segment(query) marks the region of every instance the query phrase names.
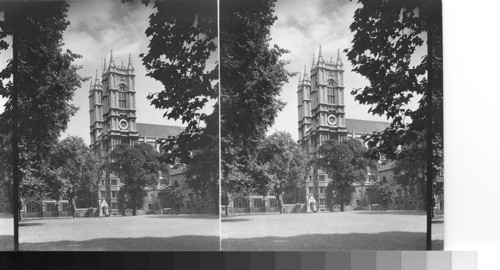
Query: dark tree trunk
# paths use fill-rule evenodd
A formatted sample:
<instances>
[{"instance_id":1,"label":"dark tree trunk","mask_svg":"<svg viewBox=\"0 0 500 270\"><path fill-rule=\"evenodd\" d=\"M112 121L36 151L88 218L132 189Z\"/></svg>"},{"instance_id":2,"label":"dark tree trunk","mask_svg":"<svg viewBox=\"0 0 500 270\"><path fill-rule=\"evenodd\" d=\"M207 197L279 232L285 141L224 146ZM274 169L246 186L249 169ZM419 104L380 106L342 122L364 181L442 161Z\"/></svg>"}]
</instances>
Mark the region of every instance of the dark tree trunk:
<instances>
[{"instance_id":1,"label":"dark tree trunk","mask_svg":"<svg viewBox=\"0 0 500 270\"><path fill-rule=\"evenodd\" d=\"M225 215L228 216L228 210L229 198L226 192L225 207Z\"/></svg>"},{"instance_id":2,"label":"dark tree trunk","mask_svg":"<svg viewBox=\"0 0 500 270\"><path fill-rule=\"evenodd\" d=\"M212 188L212 199L214 200L215 208L215 212L214 214L218 215L220 210L219 203L219 190L217 185L213 185Z\"/></svg>"},{"instance_id":3,"label":"dark tree trunk","mask_svg":"<svg viewBox=\"0 0 500 270\"><path fill-rule=\"evenodd\" d=\"M73 197L69 197L68 200L71 207L72 217L75 218L76 216L76 212L74 199Z\"/></svg>"}]
</instances>

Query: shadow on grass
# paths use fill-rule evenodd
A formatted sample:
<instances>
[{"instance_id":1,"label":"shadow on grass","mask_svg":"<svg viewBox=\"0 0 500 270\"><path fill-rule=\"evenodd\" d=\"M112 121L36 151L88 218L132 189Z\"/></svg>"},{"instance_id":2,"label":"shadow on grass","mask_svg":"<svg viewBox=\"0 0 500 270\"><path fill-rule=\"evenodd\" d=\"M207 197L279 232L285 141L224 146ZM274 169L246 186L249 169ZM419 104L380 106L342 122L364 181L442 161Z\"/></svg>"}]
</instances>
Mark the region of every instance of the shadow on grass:
<instances>
[{"instance_id":1,"label":"shadow on grass","mask_svg":"<svg viewBox=\"0 0 500 270\"><path fill-rule=\"evenodd\" d=\"M168 219L168 218L172 219L176 219L180 218L185 219L204 219L202 220L214 219L218 220L220 216L216 215L170 215L166 214L168 215L147 215L144 217L153 218L164 218Z\"/></svg>"},{"instance_id":2,"label":"shadow on grass","mask_svg":"<svg viewBox=\"0 0 500 270\"><path fill-rule=\"evenodd\" d=\"M388 210L390 211L377 210L373 210L371 211L354 211L352 212L357 214L376 215L385 215L383 214L392 215L413 215L426 216L426 212L422 211L406 211L402 210L400 211L396 211Z\"/></svg>"},{"instance_id":3,"label":"shadow on grass","mask_svg":"<svg viewBox=\"0 0 500 270\"><path fill-rule=\"evenodd\" d=\"M20 222L19 225L19 227L27 227L36 226L43 225L43 223L26 223Z\"/></svg>"},{"instance_id":4,"label":"shadow on grass","mask_svg":"<svg viewBox=\"0 0 500 270\"><path fill-rule=\"evenodd\" d=\"M243 218L237 219L238 218L234 219L221 219L221 222L236 222L245 221L249 221L249 219L245 219Z\"/></svg>"},{"instance_id":5,"label":"shadow on grass","mask_svg":"<svg viewBox=\"0 0 500 270\"><path fill-rule=\"evenodd\" d=\"M289 250L300 251L314 251L337 250L426 250L426 233L412 232L390 231L392 232L374 233L324 234L309 234L287 237L265 237L245 239L222 239L221 246L221 250L232 251L285 251Z\"/></svg>"},{"instance_id":6,"label":"shadow on grass","mask_svg":"<svg viewBox=\"0 0 500 270\"><path fill-rule=\"evenodd\" d=\"M432 240L432 250L441 251L445 250L444 249L444 241L442 240Z\"/></svg>"},{"instance_id":7,"label":"shadow on grass","mask_svg":"<svg viewBox=\"0 0 500 270\"><path fill-rule=\"evenodd\" d=\"M13 251L14 249L14 245L13 240L14 242L14 237L11 235L0 235L0 251Z\"/></svg>"},{"instance_id":8,"label":"shadow on grass","mask_svg":"<svg viewBox=\"0 0 500 270\"><path fill-rule=\"evenodd\" d=\"M180 236L165 238L146 237L140 238L104 238L81 241L63 241L36 243L20 243L20 250L23 251L219 251L219 237L215 236L207 236L185 235Z\"/></svg>"}]
</instances>

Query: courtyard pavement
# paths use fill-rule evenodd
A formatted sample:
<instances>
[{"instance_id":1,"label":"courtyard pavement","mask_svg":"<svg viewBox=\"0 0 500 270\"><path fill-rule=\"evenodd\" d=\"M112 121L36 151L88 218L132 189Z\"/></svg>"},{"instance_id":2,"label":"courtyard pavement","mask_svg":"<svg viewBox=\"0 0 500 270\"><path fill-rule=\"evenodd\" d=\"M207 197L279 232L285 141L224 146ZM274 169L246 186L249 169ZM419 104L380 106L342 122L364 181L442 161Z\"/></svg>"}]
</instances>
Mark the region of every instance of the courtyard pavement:
<instances>
[{"instance_id":1,"label":"courtyard pavement","mask_svg":"<svg viewBox=\"0 0 500 270\"><path fill-rule=\"evenodd\" d=\"M319 251L330 250L426 250L426 216L424 212L366 211L345 212L310 213L263 215L239 215L227 217L223 216L221 228L222 238L222 250L231 251L235 250L246 251L261 250L265 251L302 250L315 250ZM435 240L442 243L442 238Z\"/></svg>"},{"instance_id":2,"label":"courtyard pavement","mask_svg":"<svg viewBox=\"0 0 500 270\"><path fill-rule=\"evenodd\" d=\"M20 243L20 250L25 251L157 251L219 251L219 233L220 229L218 216L198 215L175 216L169 215L147 215L141 216L78 218L41 219L31 220L22 220L19 227Z\"/></svg>"}]
</instances>

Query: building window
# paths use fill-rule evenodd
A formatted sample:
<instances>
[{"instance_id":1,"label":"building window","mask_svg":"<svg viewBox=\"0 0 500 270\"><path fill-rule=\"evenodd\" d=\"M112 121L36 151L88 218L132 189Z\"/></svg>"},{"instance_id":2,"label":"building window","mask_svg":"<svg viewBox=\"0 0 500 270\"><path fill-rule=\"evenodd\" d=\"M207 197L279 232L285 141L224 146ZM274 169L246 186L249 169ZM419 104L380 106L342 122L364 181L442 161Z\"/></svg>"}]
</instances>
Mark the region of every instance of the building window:
<instances>
[{"instance_id":1,"label":"building window","mask_svg":"<svg viewBox=\"0 0 500 270\"><path fill-rule=\"evenodd\" d=\"M100 194L101 192L101 198L105 198L105 191L101 191Z\"/></svg>"},{"instance_id":2,"label":"building window","mask_svg":"<svg viewBox=\"0 0 500 270\"><path fill-rule=\"evenodd\" d=\"M119 208L116 206L118 206L117 203L111 203L111 209L115 210Z\"/></svg>"},{"instance_id":3,"label":"building window","mask_svg":"<svg viewBox=\"0 0 500 270\"><path fill-rule=\"evenodd\" d=\"M309 188L309 193L313 193L313 187L309 187L308 190Z\"/></svg>"},{"instance_id":4,"label":"building window","mask_svg":"<svg viewBox=\"0 0 500 270\"><path fill-rule=\"evenodd\" d=\"M247 199L240 197L233 199L233 207L236 208L245 208L249 206L249 203Z\"/></svg>"},{"instance_id":5,"label":"building window","mask_svg":"<svg viewBox=\"0 0 500 270\"><path fill-rule=\"evenodd\" d=\"M335 96L333 86L333 81L329 80L331 81L328 81L327 92L327 103L330 104L335 104Z\"/></svg>"},{"instance_id":6,"label":"building window","mask_svg":"<svg viewBox=\"0 0 500 270\"><path fill-rule=\"evenodd\" d=\"M101 186L104 186L105 183L104 180L101 180Z\"/></svg>"},{"instance_id":7,"label":"building window","mask_svg":"<svg viewBox=\"0 0 500 270\"><path fill-rule=\"evenodd\" d=\"M277 200L278 199L269 199L269 206L272 207L277 207L279 206Z\"/></svg>"},{"instance_id":8,"label":"building window","mask_svg":"<svg viewBox=\"0 0 500 270\"><path fill-rule=\"evenodd\" d=\"M259 198L255 199L253 199L253 207L258 208L262 207L264 206L263 199Z\"/></svg>"},{"instance_id":9,"label":"building window","mask_svg":"<svg viewBox=\"0 0 500 270\"><path fill-rule=\"evenodd\" d=\"M40 203L33 201L31 202L29 202L26 206L26 212L29 213L35 213L42 212L42 205Z\"/></svg>"},{"instance_id":10,"label":"building window","mask_svg":"<svg viewBox=\"0 0 500 270\"><path fill-rule=\"evenodd\" d=\"M67 212L71 211L71 209L70 204L65 203L63 204L62 205L62 210L63 212Z\"/></svg>"},{"instance_id":11,"label":"building window","mask_svg":"<svg viewBox=\"0 0 500 270\"><path fill-rule=\"evenodd\" d=\"M113 185L117 185L117 181L118 180L114 179L112 180L111 181L112 186Z\"/></svg>"},{"instance_id":12,"label":"building window","mask_svg":"<svg viewBox=\"0 0 500 270\"><path fill-rule=\"evenodd\" d=\"M46 207L47 212L56 212L57 210L57 205L54 203L48 203L47 202Z\"/></svg>"},{"instance_id":13,"label":"building window","mask_svg":"<svg viewBox=\"0 0 500 270\"><path fill-rule=\"evenodd\" d=\"M320 199L319 201L319 205L323 206L326 205L326 200L324 199Z\"/></svg>"},{"instance_id":14,"label":"building window","mask_svg":"<svg viewBox=\"0 0 500 270\"><path fill-rule=\"evenodd\" d=\"M319 181L324 182L325 180L325 175L319 175Z\"/></svg>"},{"instance_id":15,"label":"building window","mask_svg":"<svg viewBox=\"0 0 500 270\"><path fill-rule=\"evenodd\" d=\"M321 194L325 193L325 187L320 187L320 193L323 193Z\"/></svg>"},{"instance_id":16,"label":"building window","mask_svg":"<svg viewBox=\"0 0 500 270\"><path fill-rule=\"evenodd\" d=\"M121 85L119 89L119 108L127 108L127 93L125 91L125 86Z\"/></svg>"},{"instance_id":17,"label":"building window","mask_svg":"<svg viewBox=\"0 0 500 270\"><path fill-rule=\"evenodd\" d=\"M112 191L112 198L116 198L117 194L117 191Z\"/></svg>"}]
</instances>

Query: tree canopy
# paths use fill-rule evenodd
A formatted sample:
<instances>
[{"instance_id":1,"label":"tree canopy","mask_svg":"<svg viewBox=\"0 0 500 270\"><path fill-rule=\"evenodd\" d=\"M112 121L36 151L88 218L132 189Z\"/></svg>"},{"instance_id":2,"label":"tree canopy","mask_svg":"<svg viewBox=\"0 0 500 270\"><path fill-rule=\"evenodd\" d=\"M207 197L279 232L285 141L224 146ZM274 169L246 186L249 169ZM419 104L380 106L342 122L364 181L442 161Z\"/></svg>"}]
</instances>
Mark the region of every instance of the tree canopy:
<instances>
[{"instance_id":1,"label":"tree canopy","mask_svg":"<svg viewBox=\"0 0 500 270\"><path fill-rule=\"evenodd\" d=\"M239 1L222 0L220 4L221 76L221 140L222 188L226 193L235 190L245 190L251 186L250 177L245 177L247 165L256 155L257 146L264 137L267 130L274 122L278 112L282 109L285 103L278 98L284 84L292 74L285 70L286 62L279 59L287 51L277 46L270 46L270 28L277 18L274 14L275 0Z\"/></svg>"},{"instance_id":2,"label":"tree canopy","mask_svg":"<svg viewBox=\"0 0 500 270\"><path fill-rule=\"evenodd\" d=\"M360 0L362 7L356 10L351 28L354 34L351 48L347 51L347 55L353 66L353 70L368 79L369 86L351 92L356 100L363 104L371 105L369 112L378 115L385 115L393 122L385 131L368 136L367 141L370 147L374 147L391 159L398 159L397 146L404 145L432 147L432 156L421 150L421 159L432 163L434 177L443 165L443 102L441 1L419 0L389 0ZM412 100L419 100L419 107L411 110L408 105ZM427 55L416 57L427 49Z\"/></svg>"},{"instance_id":3,"label":"tree canopy","mask_svg":"<svg viewBox=\"0 0 500 270\"><path fill-rule=\"evenodd\" d=\"M13 58L7 62L6 67L0 71L0 95L7 100L4 106L5 110L0 115L1 132L4 136L4 146L11 143L11 147L2 147L2 150L7 151L10 159L1 161L7 163L14 174L7 176L12 183L13 197L17 197L18 186L22 198L30 198L39 199L47 195L47 183L42 179L51 179L55 174L48 169L48 156L53 146L57 141L60 134L66 129L70 118L78 108L71 103L74 93L84 79L77 74L80 67L73 65L74 60L81 57L69 50L63 51L63 45L62 36L69 23L66 18L67 14L68 4L62 1L43 3L11 2L1 2L0 9L4 14L0 22L0 51L6 50L11 45L13 49ZM13 199L13 206L19 210L18 203Z\"/></svg>"},{"instance_id":4,"label":"tree canopy","mask_svg":"<svg viewBox=\"0 0 500 270\"><path fill-rule=\"evenodd\" d=\"M145 197L147 193L145 189L148 187L155 188L158 183L160 166L158 159L157 153L153 147L146 143L140 143L131 147L128 145L122 144L115 146L110 155L112 162L105 165L108 171L116 174L123 184L120 190L120 197L123 201L120 204L127 208L132 208L134 216L136 211L142 207Z\"/></svg>"},{"instance_id":5,"label":"tree canopy","mask_svg":"<svg viewBox=\"0 0 500 270\"><path fill-rule=\"evenodd\" d=\"M284 132L276 132L263 140L259 147L256 162L251 173L257 193L266 196L270 190L274 192L280 208L280 213L282 213L282 196L286 188L301 188L308 172L308 159L306 155L293 139L290 133Z\"/></svg>"},{"instance_id":6,"label":"tree canopy","mask_svg":"<svg viewBox=\"0 0 500 270\"><path fill-rule=\"evenodd\" d=\"M54 191L52 194L58 193L54 197L57 199L66 196L70 204L73 217L75 217L75 200L78 195L90 191L97 192L97 187L98 173L100 165L98 159L86 145L81 137L71 136L56 144L50 156L50 166L56 173L55 180L49 188Z\"/></svg>"},{"instance_id":7,"label":"tree canopy","mask_svg":"<svg viewBox=\"0 0 500 270\"><path fill-rule=\"evenodd\" d=\"M344 205L351 203L352 194L355 190L354 183L363 183L366 179L366 170L370 163L364 156L366 149L360 141L355 139L347 139L342 142L335 140L329 140L324 142L318 149L318 157L313 161L316 168L324 170L332 181L329 182L326 190L327 194L327 198L330 202L341 206L341 211L344 211Z\"/></svg>"}]
</instances>

